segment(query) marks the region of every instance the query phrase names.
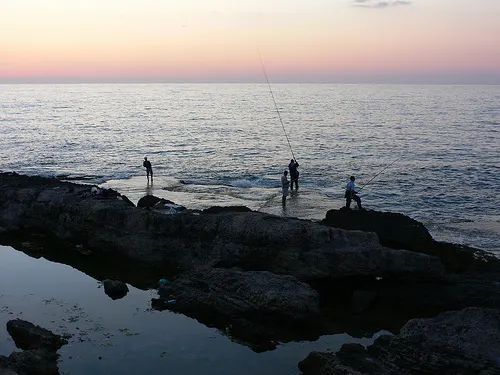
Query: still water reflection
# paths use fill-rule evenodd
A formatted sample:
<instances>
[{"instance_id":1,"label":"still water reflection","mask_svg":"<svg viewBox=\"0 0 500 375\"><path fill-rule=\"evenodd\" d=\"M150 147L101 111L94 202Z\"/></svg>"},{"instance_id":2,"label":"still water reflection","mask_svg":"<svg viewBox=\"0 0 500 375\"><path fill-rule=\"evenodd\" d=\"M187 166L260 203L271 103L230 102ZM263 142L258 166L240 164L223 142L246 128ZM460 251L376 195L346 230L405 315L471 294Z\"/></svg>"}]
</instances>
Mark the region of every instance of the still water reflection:
<instances>
[{"instance_id":1,"label":"still water reflection","mask_svg":"<svg viewBox=\"0 0 500 375\"><path fill-rule=\"evenodd\" d=\"M43 258L35 259L10 247L0 245L0 355L8 355L16 349L5 328L6 322L11 319L20 318L41 326L59 334L72 334L68 344L59 351L61 355L59 366L61 374L81 375L86 374L188 374L211 375L238 374L283 375L300 374L296 364L312 350L337 351L344 342L357 342L368 346L374 339L355 339L346 334L323 336L315 342L298 342L282 344L274 351L259 353L234 342L215 328L209 328L186 316L165 311L155 311L150 308L151 298L157 297L156 290L140 290L129 285L130 292L122 299L113 301L105 294L100 282L70 266L49 261Z\"/></svg>"}]
</instances>

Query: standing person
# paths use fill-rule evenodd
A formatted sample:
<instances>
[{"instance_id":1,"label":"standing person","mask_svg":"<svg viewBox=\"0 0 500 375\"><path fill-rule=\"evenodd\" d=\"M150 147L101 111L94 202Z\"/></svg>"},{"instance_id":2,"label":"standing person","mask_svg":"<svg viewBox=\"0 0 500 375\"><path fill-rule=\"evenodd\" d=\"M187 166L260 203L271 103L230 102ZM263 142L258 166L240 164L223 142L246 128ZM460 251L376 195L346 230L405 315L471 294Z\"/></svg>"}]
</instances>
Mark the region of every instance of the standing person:
<instances>
[{"instance_id":1,"label":"standing person","mask_svg":"<svg viewBox=\"0 0 500 375\"><path fill-rule=\"evenodd\" d=\"M282 204L284 208L286 205L286 197L287 197L289 193L288 191L290 182L289 182L287 177L288 173L289 172L285 170L282 177L281 176L282 194Z\"/></svg>"},{"instance_id":2,"label":"standing person","mask_svg":"<svg viewBox=\"0 0 500 375\"><path fill-rule=\"evenodd\" d=\"M346 200L346 209L350 209L351 200L355 200L357 203L358 208L361 210L362 208L361 204L361 200L359 196L357 194L355 182L355 178L354 176L350 176L350 180L347 185L346 188L345 196Z\"/></svg>"},{"instance_id":3,"label":"standing person","mask_svg":"<svg viewBox=\"0 0 500 375\"><path fill-rule=\"evenodd\" d=\"M147 177L149 183L149 177L151 174L151 183L153 180L153 172L151 162L147 160L147 157L144 157L144 160L143 165L146 169Z\"/></svg>"},{"instance_id":4,"label":"standing person","mask_svg":"<svg viewBox=\"0 0 500 375\"><path fill-rule=\"evenodd\" d=\"M298 191L298 185L299 171L296 169L299 167L299 163L296 160L292 159L291 160L288 166L290 173L291 190L293 190L294 182L295 182L296 191L297 189Z\"/></svg>"}]
</instances>

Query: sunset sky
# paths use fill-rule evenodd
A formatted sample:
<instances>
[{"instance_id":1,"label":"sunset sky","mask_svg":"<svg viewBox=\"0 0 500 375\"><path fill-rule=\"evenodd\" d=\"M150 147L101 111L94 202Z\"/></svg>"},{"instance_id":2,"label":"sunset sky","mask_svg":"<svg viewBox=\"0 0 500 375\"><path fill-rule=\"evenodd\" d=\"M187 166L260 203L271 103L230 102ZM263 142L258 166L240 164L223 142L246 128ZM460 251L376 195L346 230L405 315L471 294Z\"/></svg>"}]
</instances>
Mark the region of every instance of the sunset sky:
<instances>
[{"instance_id":1,"label":"sunset sky","mask_svg":"<svg viewBox=\"0 0 500 375\"><path fill-rule=\"evenodd\" d=\"M19 82L261 82L263 78L259 57L260 52L269 77L275 82L409 82L500 83L500 0L198 0L0 0L0 83Z\"/></svg>"}]
</instances>

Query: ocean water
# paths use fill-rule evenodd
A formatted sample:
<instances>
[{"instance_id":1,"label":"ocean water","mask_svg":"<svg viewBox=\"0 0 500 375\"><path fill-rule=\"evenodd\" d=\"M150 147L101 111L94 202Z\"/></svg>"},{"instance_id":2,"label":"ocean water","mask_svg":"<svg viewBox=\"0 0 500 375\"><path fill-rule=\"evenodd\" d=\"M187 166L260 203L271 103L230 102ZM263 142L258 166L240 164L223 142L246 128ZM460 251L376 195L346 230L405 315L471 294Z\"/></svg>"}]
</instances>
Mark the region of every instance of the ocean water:
<instances>
[{"instance_id":1,"label":"ocean water","mask_svg":"<svg viewBox=\"0 0 500 375\"><path fill-rule=\"evenodd\" d=\"M342 207L344 189L350 175L355 175L365 208L406 214L424 223L436 239L471 245L494 252L500 252L500 105L500 86L279 84L271 84L277 107L266 84L70 84L64 85L0 85L0 170L33 175L64 176L77 181L115 188L135 201L145 194L152 193L192 208L204 208L214 205L244 204L254 209L281 215L318 220L324 218L327 209ZM280 177L293 154L300 164L300 189L290 197L286 208L282 209L279 189ZM145 155L152 163L156 179L148 186L142 162Z\"/></svg>"}]
</instances>

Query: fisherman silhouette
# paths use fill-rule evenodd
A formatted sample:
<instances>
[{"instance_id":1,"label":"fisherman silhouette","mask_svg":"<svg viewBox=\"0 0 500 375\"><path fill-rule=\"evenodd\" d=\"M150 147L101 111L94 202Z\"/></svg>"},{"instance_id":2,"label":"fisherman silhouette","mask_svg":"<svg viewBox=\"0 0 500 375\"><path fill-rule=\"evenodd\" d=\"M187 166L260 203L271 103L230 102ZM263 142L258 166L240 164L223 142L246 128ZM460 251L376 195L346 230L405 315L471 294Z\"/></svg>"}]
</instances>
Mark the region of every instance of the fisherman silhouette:
<instances>
[{"instance_id":1,"label":"fisherman silhouette","mask_svg":"<svg viewBox=\"0 0 500 375\"><path fill-rule=\"evenodd\" d=\"M298 190L298 185L299 171L296 169L299 167L299 163L296 160L292 159L291 160L288 166L290 173L290 180L291 186L290 185L291 190L293 190L294 182L295 184L296 190Z\"/></svg>"},{"instance_id":2,"label":"fisherman silhouette","mask_svg":"<svg viewBox=\"0 0 500 375\"><path fill-rule=\"evenodd\" d=\"M357 205L360 210L362 209L361 200L359 196L357 194L355 182L355 178L354 176L350 176L350 180L347 185L346 188L345 194L346 202L346 208L350 210L351 201L354 200L356 201Z\"/></svg>"},{"instance_id":3,"label":"fisherman silhouette","mask_svg":"<svg viewBox=\"0 0 500 375\"><path fill-rule=\"evenodd\" d=\"M151 183L153 180L153 172L151 162L147 160L147 157L144 157L144 160L143 165L146 169L147 177L149 183L149 177L151 174Z\"/></svg>"}]
</instances>

